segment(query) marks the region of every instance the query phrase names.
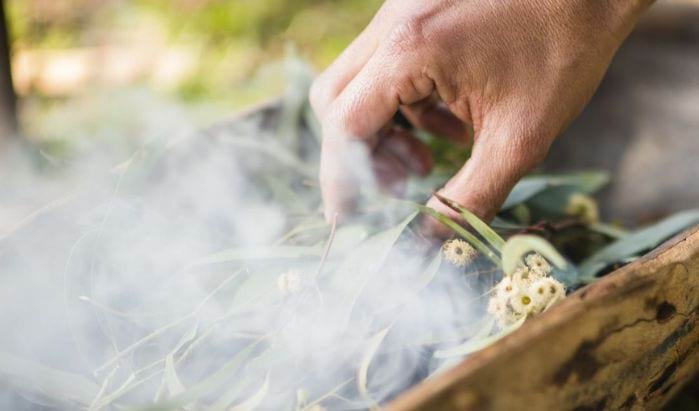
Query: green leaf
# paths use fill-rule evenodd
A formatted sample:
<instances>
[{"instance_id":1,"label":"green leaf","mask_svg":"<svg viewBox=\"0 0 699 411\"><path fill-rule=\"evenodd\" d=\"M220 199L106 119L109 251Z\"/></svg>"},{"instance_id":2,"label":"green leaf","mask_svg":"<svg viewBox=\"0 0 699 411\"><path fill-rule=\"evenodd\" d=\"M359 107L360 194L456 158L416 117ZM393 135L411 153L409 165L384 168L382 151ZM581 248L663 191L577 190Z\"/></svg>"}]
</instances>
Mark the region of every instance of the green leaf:
<instances>
[{"instance_id":1,"label":"green leaf","mask_svg":"<svg viewBox=\"0 0 699 411\"><path fill-rule=\"evenodd\" d=\"M481 342L489 336L495 325L495 320L492 318L488 318L483 326L470 338L462 344L455 347L435 351L433 355L436 358L447 358L457 356L464 356L473 352L481 346Z\"/></svg>"},{"instance_id":2,"label":"green leaf","mask_svg":"<svg viewBox=\"0 0 699 411\"><path fill-rule=\"evenodd\" d=\"M226 389L224 394L216 400L216 402L207 407L207 410L212 411L224 411L230 407L233 402L238 398L242 389L243 389L246 382L244 379L238 379L231 384L226 386Z\"/></svg>"},{"instance_id":3,"label":"green leaf","mask_svg":"<svg viewBox=\"0 0 699 411\"><path fill-rule=\"evenodd\" d=\"M92 381L80 375L57 370L39 363L24 359L5 352L0 352L0 380L15 387L19 391L23 390L38 393L47 398L60 401L77 403L88 406L100 391L100 387Z\"/></svg>"},{"instance_id":4,"label":"green leaf","mask_svg":"<svg viewBox=\"0 0 699 411\"><path fill-rule=\"evenodd\" d=\"M337 228L330 251L331 256L336 257L345 253L349 250L353 249L367 239L370 233L369 227L361 224L353 224L351 225L344 225ZM325 239L318 244L319 247L324 247L327 243L327 239Z\"/></svg>"},{"instance_id":5,"label":"green leaf","mask_svg":"<svg viewBox=\"0 0 699 411\"><path fill-rule=\"evenodd\" d=\"M376 401L372 399L368 389L368 371L372 361L378 350L381 344L390 330L389 326L372 337L369 341L369 343L360 363L360 366L357 373L357 387L361 396L372 404L376 404Z\"/></svg>"},{"instance_id":6,"label":"green leaf","mask_svg":"<svg viewBox=\"0 0 699 411\"><path fill-rule=\"evenodd\" d=\"M226 363L218 370L185 390L179 394L165 401L152 405L154 406L142 408L145 410L154 410L177 409L185 406L213 392L217 389L236 373L245 360L253 351L261 340L257 340L244 348L237 353Z\"/></svg>"},{"instance_id":7,"label":"green leaf","mask_svg":"<svg viewBox=\"0 0 699 411\"><path fill-rule=\"evenodd\" d=\"M464 356L483 349L487 347L511 333L523 325L527 317L524 317L515 323L505 328L496 334L482 338L473 338L461 346L450 349L435 352L435 357L440 358L446 358L456 356Z\"/></svg>"},{"instance_id":8,"label":"green leaf","mask_svg":"<svg viewBox=\"0 0 699 411\"><path fill-rule=\"evenodd\" d=\"M596 274L610 264L628 259L646 250L654 248L669 238L690 227L699 224L699 209L694 209L675 214L657 223L637 231L607 246L590 257L580 265L581 278L587 282L594 280Z\"/></svg>"},{"instance_id":9,"label":"green leaf","mask_svg":"<svg viewBox=\"0 0 699 411\"><path fill-rule=\"evenodd\" d=\"M338 392L347 385L354 380L354 376L342 382L327 392L306 405L300 411L312 411L316 405L320 405L323 401L334 396Z\"/></svg>"},{"instance_id":10,"label":"green leaf","mask_svg":"<svg viewBox=\"0 0 699 411\"><path fill-rule=\"evenodd\" d=\"M496 232L478 217L474 214L457 203L438 194L434 194L437 198L451 208L459 212L466 222L472 227L485 239L490 243L493 248L500 252L505 242Z\"/></svg>"},{"instance_id":11,"label":"green leaf","mask_svg":"<svg viewBox=\"0 0 699 411\"><path fill-rule=\"evenodd\" d=\"M506 210L518 204L531 200L535 200L536 205L548 209L555 204L557 210L561 208L566 202L571 193L576 192L583 194L592 194L601 188L609 182L609 177L607 173L595 171L585 171L576 173L557 175L543 175L529 176L522 179L514 188L504 203L501 209Z\"/></svg>"},{"instance_id":12,"label":"green leaf","mask_svg":"<svg viewBox=\"0 0 699 411\"><path fill-rule=\"evenodd\" d=\"M174 362L174 357L172 353L171 353L166 356L164 371L164 379L170 396L175 396L182 393L186 390L184 386L181 382L177 374Z\"/></svg>"},{"instance_id":13,"label":"green leaf","mask_svg":"<svg viewBox=\"0 0 699 411\"><path fill-rule=\"evenodd\" d=\"M540 237L529 235L517 235L508 239L503 248L502 254L503 262L502 266L503 270L507 275L511 275L516 269L518 264L525 255L531 252L536 252L540 254L560 269L566 269L568 265L566 261L549 242Z\"/></svg>"},{"instance_id":14,"label":"green leaf","mask_svg":"<svg viewBox=\"0 0 699 411\"><path fill-rule=\"evenodd\" d=\"M608 183L609 179L607 173L593 172L584 172L575 174L558 176L552 179L552 184L546 189L532 198L530 202L532 206L549 213L564 213L568 205L571 194L578 194L589 195L595 192Z\"/></svg>"},{"instance_id":15,"label":"green leaf","mask_svg":"<svg viewBox=\"0 0 699 411\"><path fill-rule=\"evenodd\" d=\"M518 204L520 204L528 200L548 187L548 184L546 180L542 178L530 177L526 177L517 183L506 199L501 208L502 210L506 210Z\"/></svg>"},{"instance_id":16,"label":"green leaf","mask_svg":"<svg viewBox=\"0 0 699 411\"><path fill-rule=\"evenodd\" d=\"M618 240L626 237L630 234L628 231L622 228L613 225L600 222L597 222L588 226L591 231L604 235L613 239Z\"/></svg>"},{"instance_id":17,"label":"green leaf","mask_svg":"<svg viewBox=\"0 0 699 411\"><path fill-rule=\"evenodd\" d=\"M262 246L240 247L233 248L219 252L197 260L187 266L187 268L191 268L201 266L236 261L279 259L296 259L306 257L319 257L322 253L322 248L318 246L289 246L279 245L277 246Z\"/></svg>"},{"instance_id":18,"label":"green leaf","mask_svg":"<svg viewBox=\"0 0 699 411\"><path fill-rule=\"evenodd\" d=\"M396 242L407 226L415 217L418 213L411 213L405 220L393 227L373 235L358 245L347 254L333 274L331 284L340 294L339 298L343 298L347 300L342 304L344 312L340 317L345 325L348 321L356 301L359 297L366 284L375 272L380 269L393 248Z\"/></svg>"},{"instance_id":19,"label":"green leaf","mask_svg":"<svg viewBox=\"0 0 699 411\"><path fill-rule=\"evenodd\" d=\"M228 411L251 411L257 408L262 402L267 395L269 388L269 373L265 379L264 383L256 393L252 396L246 400L239 404L228 409Z\"/></svg>"},{"instance_id":20,"label":"green leaf","mask_svg":"<svg viewBox=\"0 0 699 411\"><path fill-rule=\"evenodd\" d=\"M443 214L429 207L415 203L411 203L423 213L429 215L448 227L468 242L480 252L494 262L497 266L501 265L500 257L476 237L450 218Z\"/></svg>"}]
</instances>

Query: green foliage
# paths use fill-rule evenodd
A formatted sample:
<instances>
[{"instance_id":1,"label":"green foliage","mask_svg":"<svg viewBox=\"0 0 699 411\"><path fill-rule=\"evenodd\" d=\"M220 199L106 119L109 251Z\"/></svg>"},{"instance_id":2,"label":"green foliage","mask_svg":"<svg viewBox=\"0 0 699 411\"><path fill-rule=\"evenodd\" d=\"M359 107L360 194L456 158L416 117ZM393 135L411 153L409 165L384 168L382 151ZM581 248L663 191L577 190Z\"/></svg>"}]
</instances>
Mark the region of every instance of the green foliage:
<instances>
[{"instance_id":1,"label":"green foliage","mask_svg":"<svg viewBox=\"0 0 699 411\"><path fill-rule=\"evenodd\" d=\"M657 223L627 235L604 248L584 261L580 267L581 277L584 282L592 282L600 271L613 263L625 262L636 257L641 253L650 250L674 235L692 226L699 224L699 208L678 213Z\"/></svg>"},{"instance_id":2,"label":"green foliage","mask_svg":"<svg viewBox=\"0 0 699 411\"><path fill-rule=\"evenodd\" d=\"M273 64L284 58L286 45L290 43L297 46L301 55L318 67L325 67L347 46L368 23L381 4L381 0L357 0L340 2L331 0L165 0L101 1L69 0L58 2L51 7L44 7L46 2L38 0L11 0L7 3L14 48L18 50L90 48L99 45L129 46L123 40L125 33L140 32L147 36L164 31L166 46L174 46L192 50L196 61L193 72L173 89L175 97L187 103L202 102L215 102L227 107L239 107L282 93L285 83L273 80L282 70ZM140 40L132 37L130 46L137 47Z\"/></svg>"}]
</instances>

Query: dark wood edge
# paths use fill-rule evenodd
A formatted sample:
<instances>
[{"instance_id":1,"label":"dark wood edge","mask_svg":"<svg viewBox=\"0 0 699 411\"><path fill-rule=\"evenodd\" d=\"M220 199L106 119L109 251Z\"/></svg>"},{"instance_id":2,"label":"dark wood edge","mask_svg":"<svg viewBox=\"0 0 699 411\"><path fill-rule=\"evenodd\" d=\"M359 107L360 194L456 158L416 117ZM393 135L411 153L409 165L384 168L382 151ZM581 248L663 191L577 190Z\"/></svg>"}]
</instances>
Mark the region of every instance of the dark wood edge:
<instances>
[{"instance_id":1,"label":"dark wood edge","mask_svg":"<svg viewBox=\"0 0 699 411\"><path fill-rule=\"evenodd\" d=\"M671 263L676 259L671 255L676 249L682 249L687 241L691 241L690 249L699 254L699 224L672 238L639 259L609 274L596 282L576 291L550 310L528 321L524 326L485 349L472 355L451 370L437 377L424 381L389 404L387 409L392 411L427 410L426 404L435 397L448 392L451 388L488 365L491 361L507 352L522 352L540 336L545 332L571 322L590 305L606 298L613 297L626 286L630 288L643 286L643 282L639 280L639 276L653 274L654 268ZM661 256L668 254L669 260L659 261Z\"/></svg>"}]
</instances>

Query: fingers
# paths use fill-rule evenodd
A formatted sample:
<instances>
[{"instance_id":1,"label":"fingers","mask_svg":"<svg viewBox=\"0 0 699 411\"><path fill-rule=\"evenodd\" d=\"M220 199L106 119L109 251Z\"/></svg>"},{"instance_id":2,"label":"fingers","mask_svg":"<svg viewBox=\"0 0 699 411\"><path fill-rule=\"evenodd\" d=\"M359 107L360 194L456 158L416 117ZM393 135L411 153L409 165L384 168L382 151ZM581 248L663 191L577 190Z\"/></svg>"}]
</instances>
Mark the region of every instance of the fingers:
<instances>
[{"instance_id":1,"label":"fingers","mask_svg":"<svg viewBox=\"0 0 699 411\"><path fill-rule=\"evenodd\" d=\"M434 162L431 151L425 144L408 131L397 126L393 126L383 133L377 151L385 151L390 155L394 156L410 174L422 177L426 176L432 169Z\"/></svg>"},{"instance_id":2,"label":"fingers","mask_svg":"<svg viewBox=\"0 0 699 411\"><path fill-rule=\"evenodd\" d=\"M401 107L401 111L415 127L425 130L440 137L445 138L458 147L467 148L472 144L472 128L454 115L447 106L438 97L433 95L423 100L408 106Z\"/></svg>"},{"instance_id":3,"label":"fingers","mask_svg":"<svg viewBox=\"0 0 699 411\"><path fill-rule=\"evenodd\" d=\"M314 111L321 120L330 106L337 97L364 66L378 48L381 39L385 37L386 30L391 27L390 20L395 14L394 5L390 3L384 3L367 27L352 42L316 79L311 88L309 98Z\"/></svg>"},{"instance_id":4,"label":"fingers","mask_svg":"<svg viewBox=\"0 0 699 411\"><path fill-rule=\"evenodd\" d=\"M343 91L346 86L356 75L366 63L373 54L377 47L377 42L372 33L370 25L347 47L323 73L316 78L311 88L309 98L314 111L318 118L323 118L327 109L339 94Z\"/></svg>"},{"instance_id":5,"label":"fingers","mask_svg":"<svg viewBox=\"0 0 699 411\"><path fill-rule=\"evenodd\" d=\"M458 203L478 216L485 221L491 221L516 183L523 176L542 160L548 150L549 140L523 131L516 126L517 122L505 122L492 127L485 127L479 133L473 148L472 155L461 170L439 191L441 195ZM431 234L442 237L450 236L449 230L435 220L429 218L426 222L426 227ZM455 219L460 220L459 215L433 196L428 202L429 206Z\"/></svg>"},{"instance_id":6,"label":"fingers","mask_svg":"<svg viewBox=\"0 0 699 411\"><path fill-rule=\"evenodd\" d=\"M396 196L401 196L404 192L409 171L404 163L396 156L387 150L383 146L379 146L374 154L372 165L374 175L378 184L382 190Z\"/></svg>"},{"instance_id":7,"label":"fingers","mask_svg":"<svg viewBox=\"0 0 699 411\"><path fill-rule=\"evenodd\" d=\"M341 217L352 209L355 204L353 200L360 185L375 184L371 176L367 177L360 167L372 170L354 155L350 158L345 151L352 145L352 140L364 142L372 150L378 145L377 133L390 121L404 98L412 102L428 96L432 91L432 82L406 81L410 76L411 67L407 66L400 67L395 60L386 59L382 52L377 51L367 63L334 101L323 119L323 145L321 153L321 166L320 179L325 208L326 217L338 213ZM391 146L394 154L406 160L412 156L417 157L418 163L414 166L416 172L423 173L431 167L431 160L426 153L426 149L420 147L416 141L400 133L391 137L396 144Z\"/></svg>"},{"instance_id":8,"label":"fingers","mask_svg":"<svg viewBox=\"0 0 699 411\"><path fill-rule=\"evenodd\" d=\"M358 203L360 188L359 182L364 181L373 182L372 169L369 160L369 148L362 142L356 139L338 138L324 138L322 143L320 161L320 173L319 178L324 207L323 212L327 221L331 221L336 216L340 222L349 214L356 210Z\"/></svg>"}]
</instances>

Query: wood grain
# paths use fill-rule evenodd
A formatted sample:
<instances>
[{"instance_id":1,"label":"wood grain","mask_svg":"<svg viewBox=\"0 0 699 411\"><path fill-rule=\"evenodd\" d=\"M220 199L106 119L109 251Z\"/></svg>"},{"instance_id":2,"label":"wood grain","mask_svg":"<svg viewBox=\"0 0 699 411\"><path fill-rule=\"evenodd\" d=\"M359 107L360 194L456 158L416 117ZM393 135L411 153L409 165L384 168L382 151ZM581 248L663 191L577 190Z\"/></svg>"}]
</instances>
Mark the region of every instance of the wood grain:
<instances>
[{"instance_id":1,"label":"wood grain","mask_svg":"<svg viewBox=\"0 0 699 411\"><path fill-rule=\"evenodd\" d=\"M655 410L666 404L699 370L699 330L697 326L697 310L699 306L699 225L676 237L642 258L608 275L597 282L574 293L553 309L527 322L523 327L492 346L472 356L449 372L421 384L398 398L387 408L392 411L443 410L586 410L609 409Z\"/></svg>"}]
</instances>

